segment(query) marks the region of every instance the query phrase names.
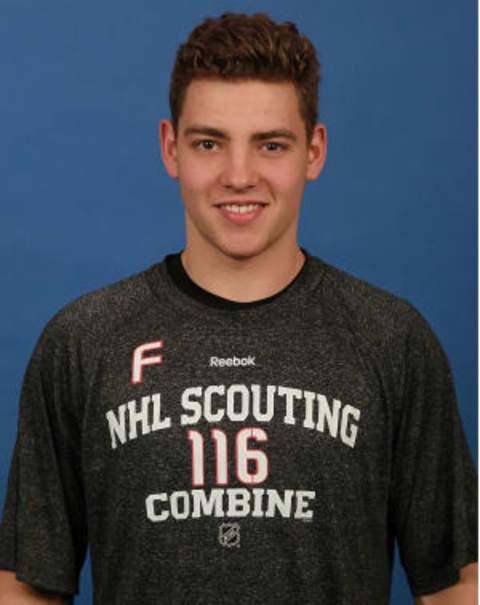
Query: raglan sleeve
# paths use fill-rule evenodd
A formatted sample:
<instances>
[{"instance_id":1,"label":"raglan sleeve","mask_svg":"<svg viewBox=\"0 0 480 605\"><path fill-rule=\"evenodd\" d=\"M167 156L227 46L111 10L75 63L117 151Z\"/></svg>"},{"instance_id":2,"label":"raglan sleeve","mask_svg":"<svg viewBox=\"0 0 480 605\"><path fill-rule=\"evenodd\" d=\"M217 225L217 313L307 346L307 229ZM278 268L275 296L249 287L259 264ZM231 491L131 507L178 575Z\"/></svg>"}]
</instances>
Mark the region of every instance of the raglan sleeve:
<instances>
[{"instance_id":1,"label":"raglan sleeve","mask_svg":"<svg viewBox=\"0 0 480 605\"><path fill-rule=\"evenodd\" d=\"M80 421L82 369L78 354L68 330L55 316L44 329L36 344L24 374L19 404L17 433L9 470L7 488L0 528L0 569L14 571L17 579L43 589L66 595L78 594L79 574L86 555L87 532L81 469L81 426Z\"/></svg>"},{"instance_id":2,"label":"raglan sleeve","mask_svg":"<svg viewBox=\"0 0 480 605\"><path fill-rule=\"evenodd\" d=\"M405 571L412 594L418 596L442 590L458 582L460 568L477 560L477 474L459 413L455 387L448 359L437 337L424 317L415 308L410 307L408 326L403 342L403 376L401 392L398 397L398 412L395 429L390 498L390 510L401 563Z\"/></svg>"}]
</instances>

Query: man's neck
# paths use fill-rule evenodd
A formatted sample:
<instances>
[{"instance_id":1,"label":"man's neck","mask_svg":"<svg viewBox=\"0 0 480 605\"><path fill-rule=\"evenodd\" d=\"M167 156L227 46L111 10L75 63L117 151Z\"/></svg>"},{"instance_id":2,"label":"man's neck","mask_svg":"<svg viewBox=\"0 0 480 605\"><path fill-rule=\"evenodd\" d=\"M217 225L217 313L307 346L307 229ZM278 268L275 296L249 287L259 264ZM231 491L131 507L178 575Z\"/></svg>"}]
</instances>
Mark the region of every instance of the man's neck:
<instances>
[{"instance_id":1,"label":"man's neck","mask_svg":"<svg viewBox=\"0 0 480 605\"><path fill-rule=\"evenodd\" d=\"M305 256L298 245L283 251L278 251L272 248L255 257L244 259L236 259L228 256L216 250L204 250L201 254L190 250L188 244L181 256L183 267L191 279L202 288L220 297L237 302L250 302L272 296L286 287L299 273L305 261Z\"/></svg>"}]
</instances>

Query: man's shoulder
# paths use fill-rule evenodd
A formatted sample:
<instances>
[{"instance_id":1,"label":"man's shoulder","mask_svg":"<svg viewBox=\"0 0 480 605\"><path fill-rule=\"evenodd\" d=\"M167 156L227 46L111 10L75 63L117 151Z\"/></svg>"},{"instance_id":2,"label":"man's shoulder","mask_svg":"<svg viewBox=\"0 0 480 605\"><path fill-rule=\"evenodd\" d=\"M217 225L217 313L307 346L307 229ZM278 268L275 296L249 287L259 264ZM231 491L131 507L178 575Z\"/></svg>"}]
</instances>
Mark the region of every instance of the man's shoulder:
<instances>
[{"instance_id":1,"label":"man's shoulder","mask_svg":"<svg viewBox=\"0 0 480 605\"><path fill-rule=\"evenodd\" d=\"M152 294L145 275L153 268L149 267L84 293L66 304L53 314L43 329L40 340L56 341L89 340L98 340L109 334L114 334L118 327L124 325L137 314L141 313L152 300Z\"/></svg>"},{"instance_id":2,"label":"man's shoulder","mask_svg":"<svg viewBox=\"0 0 480 605\"><path fill-rule=\"evenodd\" d=\"M347 271L315 257L319 272L323 275L318 293L321 302L320 307L327 320L364 337L368 340L377 342L384 342L392 338L401 339L412 329L427 326L426 320L416 307L407 299L367 280L354 275Z\"/></svg>"}]
</instances>

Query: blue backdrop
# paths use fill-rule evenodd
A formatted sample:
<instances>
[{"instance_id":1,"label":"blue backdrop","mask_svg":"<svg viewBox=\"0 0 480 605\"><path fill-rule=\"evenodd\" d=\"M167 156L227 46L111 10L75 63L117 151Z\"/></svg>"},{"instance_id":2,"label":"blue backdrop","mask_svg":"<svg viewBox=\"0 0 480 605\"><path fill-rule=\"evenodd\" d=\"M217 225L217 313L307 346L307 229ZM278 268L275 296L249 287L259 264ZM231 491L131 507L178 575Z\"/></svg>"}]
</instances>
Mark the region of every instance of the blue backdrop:
<instances>
[{"instance_id":1,"label":"blue backdrop","mask_svg":"<svg viewBox=\"0 0 480 605\"><path fill-rule=\"evenodd\" d=\"M157 1L0 0L0 43L3 71L0 104L0 158L2 311L0 373L0 503L2 507L16 431L18 397L25 365L43 326L58 309L81 294L140 270L184 246L182 203L175 182L169 180L161 164L157 139L158 120L168 116L168 83L176 47L201 18L228 10L248 12L267 11L277 20L293 20L316 45L323 67L319 118L328 126L329 146L326 166L318 182L307 184L298 241L312 253L349 272L409 300L427 317L448 354L456 381L460 410L473 455L477 461L477 306L476 213L477 127L476 2L439 0L388 2L384 0L209 1L164 3ZM410 602L405 577L396 563L391 603L400 605ZM90 559L83 570L78 604L91 604Z\"/></svg>"}]
</instances>

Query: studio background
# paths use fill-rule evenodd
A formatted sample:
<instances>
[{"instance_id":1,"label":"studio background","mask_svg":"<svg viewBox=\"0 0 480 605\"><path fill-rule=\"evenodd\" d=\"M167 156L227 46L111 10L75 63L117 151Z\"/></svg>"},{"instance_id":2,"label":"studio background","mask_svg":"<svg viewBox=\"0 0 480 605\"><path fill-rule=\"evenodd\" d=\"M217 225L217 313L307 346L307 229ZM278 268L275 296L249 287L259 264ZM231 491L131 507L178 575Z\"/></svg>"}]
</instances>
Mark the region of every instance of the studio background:
<instances>
[{"instance_id":1,"label":"studio background","mask_svg":"<svg viewBox=\"0 0 480 605\"><path fill-rule=\"evenodd\" d=\"M3 509L9 467L15 440L19 394L25 366L44 325L63 306L82 294L137 272L184 246L183 208L176 183L167 177L161 162L157 137L158 120L168 116L168 85L176 48L203 17L219 15L222 11L268 12L275 20L293 20L317 47L323 69L319 118L328 128L328 158L319 180L306 186L298 241L314 255L414 303L435 330L449 358L455 379L461 416L474 458L477 462L477 124L476 3L463 0L404 0L400 3L371 0L272 1L174 2L113 0L77 2L70 0L0 0L0 44L3 70L0 103L1 294L0 419L0 505ZM392 605L410 603L409 591L397 556L392 591ZM83 569L77 604L91 604L90 558Z\"/></svg>"}]
</instances>

